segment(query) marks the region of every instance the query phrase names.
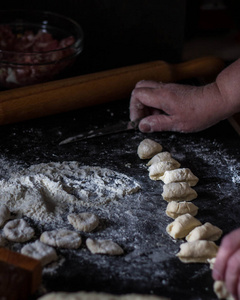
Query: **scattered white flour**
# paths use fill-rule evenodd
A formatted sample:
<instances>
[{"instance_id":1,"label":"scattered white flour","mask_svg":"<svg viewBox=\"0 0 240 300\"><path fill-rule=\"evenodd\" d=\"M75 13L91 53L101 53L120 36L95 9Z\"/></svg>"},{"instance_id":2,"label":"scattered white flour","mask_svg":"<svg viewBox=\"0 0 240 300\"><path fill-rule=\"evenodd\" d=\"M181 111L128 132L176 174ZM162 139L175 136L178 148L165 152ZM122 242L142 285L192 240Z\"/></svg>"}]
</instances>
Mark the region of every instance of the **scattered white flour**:
<instances>
[{"instance_id":1,"label":"scattered white flour","mask_svg":"<svg viewBox=\"0 0 240 300\"><path fill-rule=\"evenodd\" d=\"M140 189L140 185L133 179L125 175L106 168L86 166L82 166L75 160L70 162L54 163L54 162L38 164L30 167L17 173L12 174L9 179L4 179L0 181L0 202L7 205L11 212L29 217L42 223L51 222L62 219L64 213L69 212L75 207L96 207L106 204L111 201L124 197L125 195L135 193Z\"/></svg>"}]
</instances>

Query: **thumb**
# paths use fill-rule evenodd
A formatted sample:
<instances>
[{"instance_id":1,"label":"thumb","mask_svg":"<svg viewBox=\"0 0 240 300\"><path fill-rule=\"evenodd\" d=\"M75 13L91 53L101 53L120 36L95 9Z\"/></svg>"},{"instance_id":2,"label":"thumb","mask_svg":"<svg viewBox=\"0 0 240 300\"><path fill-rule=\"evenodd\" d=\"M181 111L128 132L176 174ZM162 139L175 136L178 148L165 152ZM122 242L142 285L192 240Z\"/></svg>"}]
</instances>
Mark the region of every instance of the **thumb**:
<instances>
[{"instance_id":1,"label":"thumb","mask_svg":"<svg viewBox=\"0 0 240 300\"><path fill-rule=\"evenodd\" d=\"M160 115L152 115L145 118L140 121L139 126L139 130L143 132L148 132L161 131L176 131L177 129L178 128L174 128L174 124L172 119L171 116L166 115L162 114L158 114Z\"/></svg>"}]
</instances>

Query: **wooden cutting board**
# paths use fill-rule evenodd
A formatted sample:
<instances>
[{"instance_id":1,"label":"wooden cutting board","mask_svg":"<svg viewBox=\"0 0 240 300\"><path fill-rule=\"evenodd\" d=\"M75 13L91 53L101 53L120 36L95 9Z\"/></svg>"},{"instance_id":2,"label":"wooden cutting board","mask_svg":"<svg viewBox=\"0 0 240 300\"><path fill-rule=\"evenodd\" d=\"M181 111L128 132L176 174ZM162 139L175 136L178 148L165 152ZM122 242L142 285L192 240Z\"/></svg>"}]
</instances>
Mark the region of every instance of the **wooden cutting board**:
<instances>
[{"instance_id":1,"label":"wooden cutting board","mask_svg":"<svg viewBox=\"0 0 240 300\"><path fill-rule=\"evenodd\" d=\"M0 248L0 299L9 300L25 300L37 290L41 282L42 270L41 262L32 258L26 256L9 250L5 248Z\"/></svg>"}]
</instances>

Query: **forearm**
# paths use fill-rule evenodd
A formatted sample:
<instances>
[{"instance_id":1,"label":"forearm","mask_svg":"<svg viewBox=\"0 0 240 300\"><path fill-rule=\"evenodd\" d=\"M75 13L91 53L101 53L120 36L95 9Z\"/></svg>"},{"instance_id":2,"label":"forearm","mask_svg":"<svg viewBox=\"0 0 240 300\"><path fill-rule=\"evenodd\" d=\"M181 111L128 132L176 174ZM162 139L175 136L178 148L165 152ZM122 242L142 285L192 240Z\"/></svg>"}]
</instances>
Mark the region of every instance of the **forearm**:
<instances>
[{"instance_id":1,"label":"forearm","mask_svg":"<svg viewBox=\"0 0 240 300\"><path fill-rule=\"evenodd\" d=\"M238 59L238 60L222 71L218 76L216 80L216 84L218 88L224 102L226 110L229 115L231 115L235 113L240 112L240 59Z\"/></svg>"}]
</instances>

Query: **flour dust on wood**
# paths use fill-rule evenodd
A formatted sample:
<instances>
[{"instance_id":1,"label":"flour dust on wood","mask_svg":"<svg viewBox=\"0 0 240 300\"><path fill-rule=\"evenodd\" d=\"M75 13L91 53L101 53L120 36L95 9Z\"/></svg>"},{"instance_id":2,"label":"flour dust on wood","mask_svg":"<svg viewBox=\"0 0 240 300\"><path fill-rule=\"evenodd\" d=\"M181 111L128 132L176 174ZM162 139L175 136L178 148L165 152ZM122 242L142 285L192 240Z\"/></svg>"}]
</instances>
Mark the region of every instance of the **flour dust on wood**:
<instances>
[{"instance_id":1,"label":"flour dust on wood","mask_svg":"<svg viewBox=\"0 0 240 300\"><path fill-rule=\"evenodd\" d=\"M24 215L43 224L48 222L61 221L64 214L72 212L74 208L100 207L112 201L120 199L127 195L137 192L141 186L133 179L125 175L109 169L90 166L82 166L76 161L58 163L56 162L44 163L33 165L26 169L20 171L11 175L9 179L4 179L0 181L0 202L7 205L10 210L15 214Z\"/></svg>"}]
</instances>

